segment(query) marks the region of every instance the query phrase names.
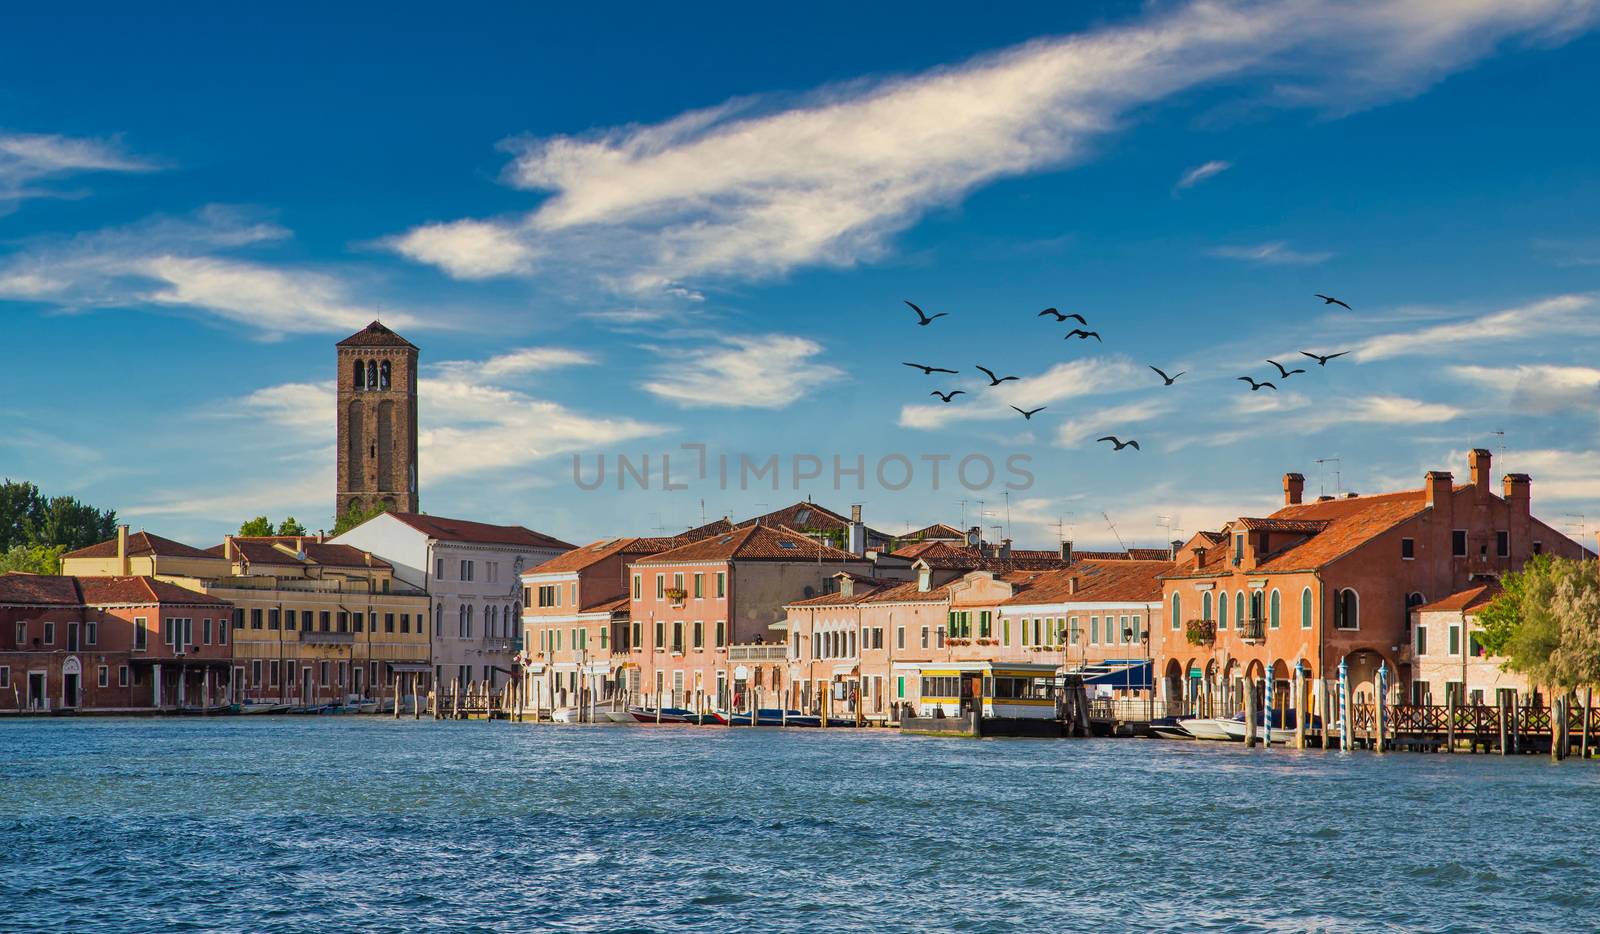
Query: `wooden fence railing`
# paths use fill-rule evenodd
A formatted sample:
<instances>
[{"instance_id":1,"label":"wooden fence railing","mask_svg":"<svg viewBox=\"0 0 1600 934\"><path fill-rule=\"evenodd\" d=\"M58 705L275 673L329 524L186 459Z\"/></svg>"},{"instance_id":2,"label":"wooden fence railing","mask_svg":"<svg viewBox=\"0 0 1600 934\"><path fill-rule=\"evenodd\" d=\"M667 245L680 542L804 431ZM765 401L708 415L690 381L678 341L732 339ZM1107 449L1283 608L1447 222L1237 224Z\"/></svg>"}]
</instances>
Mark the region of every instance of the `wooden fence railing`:
<instances>
[{"instance_id":1,"label":"wooden fence railing","mask_svg":"<svg viewBox=\"0 0 1600 934\"><path fill-rule=\"evenodd\" d=\"M1483 705L1458 706L1453 709L1446 705L1393 705L1385 708L1386 733L1390 735L1444 735L1451 731L1451 713L1454 717L1453 731L1460 735L1482 735L1499 734L1502 711L1500 707ZM1552 715L1549 707L1518 707L1515 713L1515 719L1507 724L1508 730L1518 735L1549 735L1552 731ZM1590 736L1600 737L1600 706L1589 710L1576 705L1568 713L1568 730L1573 737L1582 734L1584 719L1588 716ZM1376 705L1368 703L1351 705L1351 726L1356 732L1370 734L1376 730Z\"/></svg>"}]
</instances>

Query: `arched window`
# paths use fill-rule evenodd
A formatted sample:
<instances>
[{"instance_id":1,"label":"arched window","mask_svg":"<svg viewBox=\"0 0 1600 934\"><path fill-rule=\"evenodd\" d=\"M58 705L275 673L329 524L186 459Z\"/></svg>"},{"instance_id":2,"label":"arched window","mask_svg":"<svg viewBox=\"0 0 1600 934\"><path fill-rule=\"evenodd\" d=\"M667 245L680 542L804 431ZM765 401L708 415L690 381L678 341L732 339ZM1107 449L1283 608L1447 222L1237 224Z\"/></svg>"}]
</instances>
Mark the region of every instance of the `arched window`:
<instances>
[{"instance_id":1,"label":"arched window","mask_svg":"<svg viewBox=\"0 0 1600 934\"><path fill-rule=\"evenodd\" d=\"M1202 614L1201 618L1205 620L1211 620L1213 617L1213 600L1211 592L1207 591L1202 594Z\"/></svg>"},{"instance_id":2,"label":"arched window","mask_svg":"<svg viewBox=\"0 0 1600 934\"><path fill-rule=\"evenodd\" d=\"M485 616L485 635L491 637L495 635L494 628L496 620L496 607L492 605L486 607Z\"/></svg>"},{"instance_id":3,"label":"arched window","mask_svg":"<svg viewBox=\"0 0 1600 934\"><path fill-rule=\"evenodd\" d=\"M1339 629L1355 630L1359 628L1359 600L1357 592L1352 589L1346 588L1338 592L1335 599L1335 627Z\"/></svg>"},{"instance_id":4,"label":"arched window","mask_svg":"<svg viewBox=\"0 0 1600 934\"><path fill-rule=\"evenodd\" d=\"M1181 627L1181 601L1179 593L1173 593L1172 598L1170 616L1170 626L1173 631L1178 631Z\"/></svg>"},{"instance_id":5,"label":"arched window","mask_svg":"<svg viewBox=\"0 0 1600 934\"><path fill-rule=\"evenodd\" d=\"M458 638L465 638L467 635L467 621L468 607L464 604L458 608Z\"/></svg>"},{"instance_id":6,"label":"arched window","mask_svg":"<svg viewBox=\"0 0 1600 934\"><path fill-rule=\"evenodd\" d=\"M1245 592L1242 590L1235 594L1235 613L1236 625L1242 626L1245 619Z\"/></svg>"},{"instance_id":7,"label":"arched window","mask_svg":"<svg viewBox=\"0 0 1600 934\"><path fill-rule=\"evenodd\" d=\"M1277 629L1280 627L1281 615L1281 602L1279 590L1275 589L1270 593L1268 623L1271 629Z\"/></svg>"},{"instance_id":8,"label":"arched window","mask_svg":"<svg viewBox=\"0 0 1600 934\"><path fill-rule=\"evenodd\" d=\"M1218 594L1218 604L1217 629L1221 630L1228 628L1229 608L1228 597L1225 591Z\"/></svg>"},{"instance_id":9,"label":"arched window","mask_svg":"<svg viewBox=\"0 0 1600 934\"><path fill-rule=\"evenodd\" d=\"M378 388L381 390L389 390L391 383L391 363L386 360L381 363L379 374L379 381Z\"/></svg>"},{"instance_id":10,"label":"arched window","mask_svg":"<svg viewBox=\"0 0 1600 934\"><path fill-rule=\"evenodd\" d=\"M367 387L375 390L378 386L378 371L376 361L368 361L367 366Z\"/></svg>"},{"instance_id":11,"label":"arched window","mask_svg":"<svg viewBox=\"0 0 1600 934\"><path fill-rule=\"evenodd\" d=\"M1311 587L1304 588L1301 596L1300 625L1302 629L1308 629L1312 628L1312 618L1313 608Z\"/></svg>"},{"instance_id":12,"label":"arched window","mask_svg":"<svg viewBox=\"0 0 1600 934\"><path fill-rule=\"evenodd\" d=\"M1263 602L1263 593L1259 590L1251 591L1250 600L1250 614L1249 618L1252 624L1259 624L1263 622L1265 618Z\"/></svg>"},{"instance_id":13,"label":"arched window","mask_svg":"<svg viewBox=\"0 0 1600 934\"><path fill-rule=\"evenodd\" d=\"M353 384L355 389L360 390L365 388L365 365L363 361L358 360L354 362L353 375Z\"/></svg>"},{"instance_id":14,"label":"arched window","mask_svg":"<svg viewBox=\"0 0 1600 934\"><path fill-rule=\"evenodd\" d=\"M470 639L473 635L473 627L474 609L471 605L465 606L466 628L466 637Z\"/></svg>"},{"instance_id":15,"label":"arched window","mask_svg":"<svg viewBox=\"0 0 1600 934\"><path fill-rule=\"evenodd\" d=\"M435 611L434 636L438 637L442 637L444 633L443 630L444 608L442 604L436 605Z\"/></svg>"}]
</instances>

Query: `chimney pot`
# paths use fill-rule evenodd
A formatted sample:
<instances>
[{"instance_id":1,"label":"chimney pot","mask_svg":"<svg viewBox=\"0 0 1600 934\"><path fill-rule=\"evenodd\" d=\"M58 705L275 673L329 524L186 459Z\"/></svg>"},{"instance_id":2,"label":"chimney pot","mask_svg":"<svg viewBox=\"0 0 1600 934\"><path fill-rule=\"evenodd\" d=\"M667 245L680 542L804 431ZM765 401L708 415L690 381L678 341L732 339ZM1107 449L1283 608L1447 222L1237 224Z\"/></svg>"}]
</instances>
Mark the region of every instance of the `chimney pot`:
<instances>
[{"instance_id":1,"label":"chimney pot","mask_svg":"<svg viewBox=\"0 0 1600 934\"><path fill-rule=\"evenodd\" d=\"M131 572L131 563L128 553L128 537L130 528L128 524L119 524L117 528L117 537L116 541L117 549L117 555L119 569L118 573L123 576L129 576Z\"/></svg>"},{"instance_id":2,"label":"chimney pot","mask_svg":"<svg viewBox=\"0 0 1600 934\"><path fill-rule=\"evenodd\" d=\"M224 555L225 559L231 561L236 557L236 543L233 535L226 535L224 541Z\"/></svg>"},{"instance_id":3,"label":"chimney pot","mask_svg":"<svg viewBox=\"0 0 1600 934\"><path fill-rule=\"evenodd\" d=\"M858 504L853 504L851 507L851 522L862 522L862 506Z\"/></svg>"},{"instance_id":4,"label":"chimney pot","mask_svg":"<svg viewBox=\"0 0 1600 934\"><path fill-rule=\"evenodd\" d=\"M1301 473L1292 472L1284 474L1283 485L1285 496L1285 505L1297 505L1302 503L1305 481L1304 477Z\"/></svg>"},{"instance_id":5,"label":"chimney pot","mask_svg":"<svg viewBox=\"0 0 1600 934\"><path fill-rule=\"evenodd\" d=\"M1431 508L1443 504L1449 503L1453 490L1453 475L1448 471L1430 471L1425 478L1425 495L1426 505Z\"/></svg>"},{"instance_id":6,"label":"chimney pot","mask_svg":"<svg viewBox=\"0 0 1600 934\"><path fill-rule=\"evenodd\" d=\"M1474 492L1474 498L1478 500L1486 500L1490 494L1491 470L1492 457L1491 452L1485 449L1479 448L1471 451L1469 455L1469 464Z\"/></svg>"},{"instance_id":7,"label":"chimney pot","mask_svg":"<svg viewBox=\"0 0 1600 934\"><path fill-rule=\"evenodd\" d=\"M1070 541L1064 541L1060 543L1060 560L1066 564L1070 564L1073 560L1073 543Z\"/></svg>"},{"instance_id":8,"label":"chimney pot","mask_svg":"<svg viewBox=\"0 0 1600 934\"><path fill-rule=\"evenodd\" d=\"M1077 594L1079 590L1079 577L1075 575L1069 578L1069 594Z\"/></svg>"}]
</instances>

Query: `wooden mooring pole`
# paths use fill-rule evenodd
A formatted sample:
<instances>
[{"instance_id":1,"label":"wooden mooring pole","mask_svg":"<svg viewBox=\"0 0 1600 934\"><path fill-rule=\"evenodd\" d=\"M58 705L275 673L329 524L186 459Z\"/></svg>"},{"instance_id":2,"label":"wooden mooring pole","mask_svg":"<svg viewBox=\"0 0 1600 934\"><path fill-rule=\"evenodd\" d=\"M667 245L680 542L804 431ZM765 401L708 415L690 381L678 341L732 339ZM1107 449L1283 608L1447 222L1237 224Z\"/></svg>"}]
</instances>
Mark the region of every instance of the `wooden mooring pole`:
<instances>
[{"instance_id":1,"label":"wooden mooring pole","mask_svg":"<svg viewBox=\"0 0 1600 934\"><path fill-rule=\"evenodd\" d=\"M1592 687L1585 690L1585 695L1581 733L1580 758L1587 759L1589 755L1590 715L1592 704Z\"/></svg>"},{"instance_id":2,"label":"wooden mooring pole","mask_svg":"<svg viewBox=\"0 0 1600 934\"><path fill-rule=\"evenodd\" d=\"M1447 693L1446 716L1446 744L1445 751L1452 754L1455 750L1456 701L1455 693L1451 691Z\"/></svg>"},{"instance_id":3,"label":"wooden mooring pole","mask_svg":"<svg viewBox=\"0 0 1600 934\"><path fill-rule=\"evenodd\" d=\"M1253 679L1247 675L1244 682L1245 744L1246 748L1254 748L1257 744L1257 722L1258 716L1256 698Z\"/></svg>"},{"instance_id":4,"label":"wooden mooring pole","mask_svg":"<svg viewBox=\"0 0 1600 934\"><path fill-rule=\"evenodd\" d=\"M1508 725L1509 705L1506 697L1502 694L1497 697L1498 742L1499 746L1498 750L1500 755L1504 756L1508 754Z\"/></svg>"}]
</instances>

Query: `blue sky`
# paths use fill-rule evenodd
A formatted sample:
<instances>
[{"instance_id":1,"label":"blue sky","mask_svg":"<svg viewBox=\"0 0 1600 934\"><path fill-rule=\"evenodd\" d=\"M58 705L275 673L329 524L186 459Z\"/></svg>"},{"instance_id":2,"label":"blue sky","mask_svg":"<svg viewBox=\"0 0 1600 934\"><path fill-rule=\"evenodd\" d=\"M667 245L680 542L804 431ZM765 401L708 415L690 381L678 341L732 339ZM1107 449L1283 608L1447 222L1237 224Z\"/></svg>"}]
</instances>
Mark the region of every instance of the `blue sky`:
<instances>
[{"instance_id":1,"label":"blue sky","mask_svg":"<svg viewBox=\"0 0 1600 934\"><path fill-rule=\"evenodd\" d=\"M422 501L429 512L530 525L576 541L748 514L811 495L891 531L935 521L1006 524L1019 543L1108 542L1107 514L1130 544L1165 541L1162 517L1185 533L1272 508L1285 470L1328 492L1414 487L1431 467L1465 472L1464 451L1487 445L1502 469L1533 474L1535 510L1554 525L1590 535L1600 523L1597 422L1600 320L1600 120L1600 4L1575 0L1318 4L1261 2L816 7L805 16L728 4L695 9L370 6L275 6L273 16L138 17L112 6L9 17L0 41L0 310L12 350L0 374L0 472L115 508L135 524L204 545L258 512L332 523L332 344L377 315L424 348ZM712 478L659 490L660 454L683 480L687 443L718 455L785 458L780 488L724 489ZM658 488L581 492L571 458L653 455ZM1030 458L1029 489L963 489L948 466L969 455ZM1298 350L1352 353L1255 394L1235 378L1308 363ZM1084 314L1106 342L1062 341L1068 326L1035 317L1046 305ZM872 466L899 453L916 471L903 491L879 487ZM833 456L868 463L867 489L832 489ZM819 456L825 475L793 484L793 455ZM903 298L950 315L920 329ZM988 391L975 363L1022 378ZM1143 450L1112 453L1096 436L1137 437ZM962 370L929 378L899 365L908 359ZM924 455L950 456L937 490ZM967 390L947 407L928 395L933 388ZM1187 374L1165 388L1146 365ZM1353 311L1322 305L1314 292L1342 297ZM1008 405L1047 408L1025 423Z\"/></svg>"}]
</instances>

